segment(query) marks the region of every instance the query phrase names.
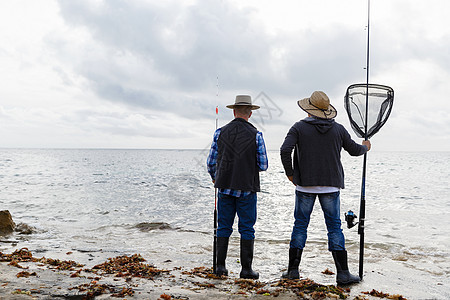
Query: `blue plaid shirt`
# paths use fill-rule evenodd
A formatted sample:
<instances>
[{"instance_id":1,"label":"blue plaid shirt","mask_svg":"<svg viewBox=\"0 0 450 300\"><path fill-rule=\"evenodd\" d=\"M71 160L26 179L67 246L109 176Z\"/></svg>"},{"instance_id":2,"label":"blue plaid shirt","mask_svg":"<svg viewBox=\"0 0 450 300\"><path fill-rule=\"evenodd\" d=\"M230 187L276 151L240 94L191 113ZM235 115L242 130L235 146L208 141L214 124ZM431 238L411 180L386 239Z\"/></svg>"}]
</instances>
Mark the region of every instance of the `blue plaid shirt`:
<instances>
[{"instance_id":1,"label":"blue plaid shirt","mask_svg":"<svg viewBox=\"0 0 450 300\"><path fill-rule=\"evenodd\" d=\"M221 131L220 128L215 131L214 135L213 140L207 161L207 166L208 172L213 180L215 181L216 167L218 152L217 142ZM257 163L260 171L265 171L268 167L268 161L265 144L262 134L262 132L257 132L256 136L257 152ZM222 189L222 188L218 190L221 193L236 197L245 196L249 195L252 191L246 191L227 189Z\"/></svg>"}]
</instances>

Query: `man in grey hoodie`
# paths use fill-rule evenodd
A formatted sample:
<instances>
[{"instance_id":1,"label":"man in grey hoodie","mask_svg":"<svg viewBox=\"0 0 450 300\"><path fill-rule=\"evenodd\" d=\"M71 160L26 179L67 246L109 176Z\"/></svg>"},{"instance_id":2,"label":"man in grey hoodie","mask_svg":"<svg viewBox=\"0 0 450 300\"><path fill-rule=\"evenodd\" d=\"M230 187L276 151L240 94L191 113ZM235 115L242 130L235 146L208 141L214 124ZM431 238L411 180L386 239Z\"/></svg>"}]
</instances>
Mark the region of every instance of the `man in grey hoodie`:
<instances>
[{"instance_id":1,"label":"man in grey hoodie","mask_svg":"<svg viewBox=\"0 0 450 300\"><path fill-rule=\"evenodd\" d=\"M290 129L280 150L281 158L287 178L296 185L296 198L294 214L295 222L291 237L289 253L289 263L287 272L283 273L284 278L299 279L299 266L303 249L307 238L307 230L316 197L318 197L324 214L328 233L328 248L332 253L337 271L337 283L342 285L360 282L359 276L351 275L348 269L347 254L345 247L345 239L341 229L340 210L340 189L344 189L344 173L340 153L342 148L353 156L361 156L371 149L370 141L363 141L361 145L352 140L347 130L334 120L337 113L326 94L321 91L315 91L310 97L298 101L299 107L308 113L308 117L294 124ZM294 149L293 162L292 153Z\"/></svg>"}]
</instances>

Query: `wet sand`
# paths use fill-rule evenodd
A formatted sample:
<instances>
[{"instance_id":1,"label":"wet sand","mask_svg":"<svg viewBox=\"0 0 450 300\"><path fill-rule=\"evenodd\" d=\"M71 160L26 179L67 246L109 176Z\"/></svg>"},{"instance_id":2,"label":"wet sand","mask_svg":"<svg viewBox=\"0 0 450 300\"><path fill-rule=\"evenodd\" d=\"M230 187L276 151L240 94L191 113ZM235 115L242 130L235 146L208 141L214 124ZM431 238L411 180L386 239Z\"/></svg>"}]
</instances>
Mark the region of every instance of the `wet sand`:
<instances>
[{"instance_id":1,"label":"wet sand","mask_svg":"<svg viewBox=\"0 0 450 300\"><path fill-rule=\"evenodd\" d=\"M17 274L22 271L4 262L0 264L0 275L1 279L0 290L0 299L30 299L30 295L33 299L52 299L56 298L69 299L89 299L86 291L80 291L77 287L88 284L92 289L96 286L108 286L119 292L125 288L133 290L133 295L123 295L117 298L113 296L109 289L94 298L99 299L113 298L120 299L244 299L248 298L255 299L266 299L268 295L256 294L256 290L241 289L239 284L235 284L233 277L225 280L217 279L206 279L193 275L182 274L182 270L173 270L167 275L160 276L152 280L140 278L133 278L129 280L125 278L118 278L113 275L93 276L89 273L81 272L80 277L69 277L73 272L52 270L44 266L39 266L34 263L21 263L24 267L28 267L27 272L36 272L36 276L17 278ZM287 290L277 295L277 299L296 299L297 295Z\"/></svg>"},{"instance_id":2,"label":"wet sand","mask_svg":"<svg viewBox=\"0 0 450 300\"><path fill-rule=\"evenodd\" d=\"M150 264L142 258L138 263L135 259L130 265L123 264L123 259L130 260L132 256L123 256L107 260L103 263L90 268L83 265L78 265L74 260L56 260L34 257L30 251L22 250L22 255L13 259L11 254L0 253L3 262L0 262L0 299L52 299L56 298L67 299L98 299L236 299L265 299L269 298L286 299L337 299L344 297L351 299L380 299L366 294L361 293L361 288L366 287L364 283L338 290L334 285L324 285L316 284L311 280L303 279L299 281L284 281L276 280L268 282L238 279L238 275L230 271L229 278L216 278L210 275L210 269L203 267L189 269L173 266L169 268L161 269ZM111 271L114 259L119 259L123 266L128 267ZM407 299L399 295L390 295L392 299ZM136 265L141 266L140 270L136 271ZM334 275L330 275L330 280L334 280ZM153 273L141 271L149 270ZM170 265L170 260L165 263Z\"/></svg>"}]
</instances>

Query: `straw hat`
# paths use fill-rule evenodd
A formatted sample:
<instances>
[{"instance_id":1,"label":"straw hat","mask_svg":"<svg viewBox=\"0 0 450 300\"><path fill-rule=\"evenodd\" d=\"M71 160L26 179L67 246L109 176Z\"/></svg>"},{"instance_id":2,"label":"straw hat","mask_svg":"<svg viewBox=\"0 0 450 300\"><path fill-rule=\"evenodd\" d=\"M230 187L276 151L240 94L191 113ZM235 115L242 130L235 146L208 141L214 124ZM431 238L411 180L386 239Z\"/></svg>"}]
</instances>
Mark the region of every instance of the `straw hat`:
<instances>
[{"instance_id":1,"label":"straw hat","mask_svg":"<svg viewBox=\"0 0 450 300\"><path fill-rule=\"evenodd\" d=\"M320 91L316 91L312 93L311 98L305 98L297 102L300 108L311 115L319 118L326 119L332 119L336 117L337 113L336 109L331 105L328 96L324 92Z\"/></svg>"},{"instance_id":2,"label":"straw hat","mask_svg":"<svg viewBox=\"0 0 450 300\"><path fill-rule=\"evenodd\" d=\"M226 107L232 109L239 106L251 106L251 110L255 110L260 108L260 106L252 104L251 96L247 95L237 95L234 104L227 105Z\"/></svg>"}]
</instances>

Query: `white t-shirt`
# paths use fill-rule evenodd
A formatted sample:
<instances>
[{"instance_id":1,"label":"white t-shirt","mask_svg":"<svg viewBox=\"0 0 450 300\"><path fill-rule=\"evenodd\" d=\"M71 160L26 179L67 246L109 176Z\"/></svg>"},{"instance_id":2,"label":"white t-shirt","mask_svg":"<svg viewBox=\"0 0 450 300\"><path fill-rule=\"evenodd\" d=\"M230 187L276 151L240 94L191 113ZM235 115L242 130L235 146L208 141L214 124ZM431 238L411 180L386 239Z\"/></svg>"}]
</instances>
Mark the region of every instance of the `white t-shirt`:
<instances>
[{"instance_id":1,"label":"white t-shirt","mask_svg":"<svg viewBox=\"0 0 450 300\"><path fill-rule=\"evenodd\" d=\"M297 185L295 190L306 193L319 194L331 193L338 192L340 189L338 187L326 186L299 186Z\"/></svg>"}]
</instances>

